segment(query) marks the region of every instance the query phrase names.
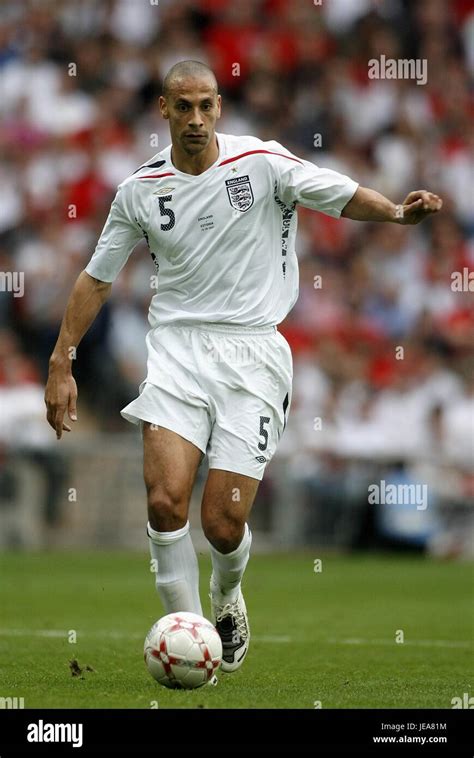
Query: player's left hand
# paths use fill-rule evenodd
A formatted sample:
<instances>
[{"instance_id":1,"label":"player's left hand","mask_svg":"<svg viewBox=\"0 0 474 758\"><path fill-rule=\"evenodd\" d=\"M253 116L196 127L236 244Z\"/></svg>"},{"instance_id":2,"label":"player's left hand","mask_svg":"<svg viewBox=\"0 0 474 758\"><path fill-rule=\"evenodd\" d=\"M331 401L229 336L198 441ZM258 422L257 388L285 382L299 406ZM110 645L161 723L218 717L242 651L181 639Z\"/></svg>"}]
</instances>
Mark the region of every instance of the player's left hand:
<instances>
[{"instance_id":1,"label":"player's left hand","mask_svg":"<svg viewBox=\"0 0 474 758\"><path fill-rule=\"evenodd\" d=\"M400 223L406 225L412 225L417 224L422 221L428 216L439 211L442 208L443 202L440 197L433 193L423 190L409 192L403 203L403 215L400 219Z\"/></svg>"}]
</instances>

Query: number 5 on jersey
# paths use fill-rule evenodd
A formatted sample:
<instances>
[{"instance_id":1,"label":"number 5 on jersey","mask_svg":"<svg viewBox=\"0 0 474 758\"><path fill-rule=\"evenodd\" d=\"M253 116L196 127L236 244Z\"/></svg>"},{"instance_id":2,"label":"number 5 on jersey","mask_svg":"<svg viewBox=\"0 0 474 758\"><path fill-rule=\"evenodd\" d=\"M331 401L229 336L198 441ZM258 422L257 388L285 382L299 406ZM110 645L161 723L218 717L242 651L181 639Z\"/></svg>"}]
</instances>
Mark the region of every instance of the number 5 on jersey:
<instances>
[{"instance_id":1,"label":"number 5 on jersey","mask_svg":"<svg viewBox=\"0 0 474 758\"><path fill-rule=\"evenodd\" d=\"M159 203L160 215L168 219L167 223L162 223L160 227L162 231L168 231L172 229L175 225L175 216L174 212L171 208L167 208L165 204L173 199L171 195L166 195L164 196L159 196L158 199Z\"/></svg>"}]
</instances>

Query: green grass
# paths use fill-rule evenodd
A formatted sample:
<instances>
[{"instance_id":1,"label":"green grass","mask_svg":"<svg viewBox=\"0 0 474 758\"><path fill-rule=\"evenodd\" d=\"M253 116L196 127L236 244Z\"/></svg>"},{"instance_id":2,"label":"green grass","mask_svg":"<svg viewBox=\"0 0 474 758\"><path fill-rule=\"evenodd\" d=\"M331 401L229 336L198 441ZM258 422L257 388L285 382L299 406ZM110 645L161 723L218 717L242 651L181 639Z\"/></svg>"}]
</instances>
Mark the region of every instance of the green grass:
<instances>
[{"instance_id":1,"label":"green grass","mask_svg":"<svg viewBox=\"0 0 474 758\"><path fill-rule=\"evenodd\" d=\"M232 675L220 675L219 686L190 691L171 691L157 685L146 672L142 656L143 637L161 613L146 555L117 552L0 554L0 697L24 697L26 708L149 708L154 700L160 708L313 708L316 700L325 708L451 708L451 698L472 692L472 650L466 644L472 637L472 564L438 562L403 556L324 556L321 574L313 571L313 554L253 555L243 583L254 637L244 666ZM68 662L72 657L96 670L84 673L84 678L72 677ZM38 636L38 630L76 630L77 644L69 644L67 636ZM202 558L201 595L208 613L206 590L210 571L209 559ZM403 631L405 643L395 643L397 629Z\"/></svg>"}]
</instances>

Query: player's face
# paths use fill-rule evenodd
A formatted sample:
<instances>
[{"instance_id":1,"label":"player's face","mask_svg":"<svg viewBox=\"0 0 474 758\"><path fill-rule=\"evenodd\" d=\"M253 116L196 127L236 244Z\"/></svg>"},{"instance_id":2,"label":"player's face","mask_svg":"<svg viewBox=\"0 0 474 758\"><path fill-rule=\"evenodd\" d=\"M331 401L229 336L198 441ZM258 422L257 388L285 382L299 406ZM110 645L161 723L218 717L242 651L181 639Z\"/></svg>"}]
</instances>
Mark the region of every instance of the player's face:
<instances>
[{"instance_id":1,"label":"player's face","mask_svg":"<svg viewBox=\"0 0 474 758\"><path fill-rule=\"evenodd\" d=\"M205 150L214 138L215 124L221 113L221 99L208 79L184 79L179 81L167 98L160 97L160 108L162 116L170 121L170 132L173 145L178 145L189 155L195 155Z\"/></svg>"}]
</instances>

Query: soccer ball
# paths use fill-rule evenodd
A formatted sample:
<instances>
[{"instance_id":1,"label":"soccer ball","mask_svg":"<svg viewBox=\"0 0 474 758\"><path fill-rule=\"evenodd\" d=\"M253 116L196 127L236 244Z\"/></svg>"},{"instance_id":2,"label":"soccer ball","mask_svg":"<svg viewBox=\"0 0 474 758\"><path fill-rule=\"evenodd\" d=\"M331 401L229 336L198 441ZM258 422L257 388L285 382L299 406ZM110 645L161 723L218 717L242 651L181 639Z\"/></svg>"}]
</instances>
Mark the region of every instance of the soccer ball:
<instances>
[{"instance_id":1,"label":"soccer ball","mask_svg":"<svg viewBox=\"0 0 474 758\"><path fill-rule=\"evenodd\" d=\"M154 624L145 638L144 651L145 663L150 674L157 682L169 688L193 689L204 685L211 679L222 662L222 644L218 633L212 623L203 617L190 612L169 613Z\"/></svg>"}]
</instances>

